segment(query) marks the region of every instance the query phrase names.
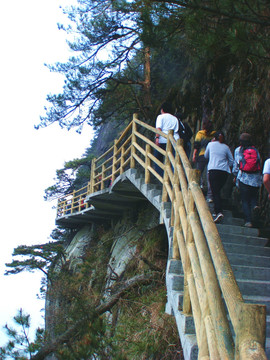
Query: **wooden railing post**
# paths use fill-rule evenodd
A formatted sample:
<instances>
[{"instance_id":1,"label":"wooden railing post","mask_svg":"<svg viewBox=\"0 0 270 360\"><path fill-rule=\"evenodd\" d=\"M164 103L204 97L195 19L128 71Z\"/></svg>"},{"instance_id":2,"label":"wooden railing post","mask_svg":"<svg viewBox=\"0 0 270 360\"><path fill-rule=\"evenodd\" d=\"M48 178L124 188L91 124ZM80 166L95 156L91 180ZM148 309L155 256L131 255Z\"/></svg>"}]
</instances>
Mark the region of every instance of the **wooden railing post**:
<instances>
[{"instance_id":1,"label":"wooden railing post","mask_svg":"<svg viewBox=\"0 0 270 360\"><path fill-rule=\"evenodd\" d=\"M150 173L149 168L151 164L151 159L150 161L149 155L151 152L151 148L149 144L146 144L146 148L145 151L146 149L145 158L145 182L146 184L150 183Z\"/></svg>"},{"instance_id":2,"label":"wooden railing post","mask_svg":"<svg viewBox=\"0 0 270 360\"><path fill-rule=\"evenodd\" d=\"M164 171L163 180L163 185L162 198L162 202L167 202L168 200L168 193L166 189L165 183L168 183L169 179L169 176L167 170L170 165L170 161L168 155L169 152L172 152L172 145L170 141L169 136L172 135L173 137L174 132L173 130L169 130L168 134L166 150Z\"/></svg>"},{"instance_id":3,"label":"wooden railing post","mask_svg":"<svg viewBox=\"0 0 270 360\"><path fill-rule=\"evenodd\" d=\"M104 189L104 185L105 171L105 166L106 165L102 164L101 180L100 189L102 190Z\"/></svg>"},{"instance_id":4,"label":"wooden railing post","mask_svg":"<svg viewBox=\"0 0 270 360\"><path fill-rule=\"evenodd\" d=\"M88 196L91 192L91 181L89 181L87 185L87 194ZM91 176L91 175L90 174L90 176Z\"/></svg>"},{"instance_id":5,"label":"wooden railing post","mask_svg":"<svg viewBox=\"0 0 270 360\"><path fill-rule=\"evenodd\" d=\"M184 291L183 308L183 312L187 314L191 314L191 306L190 293L188 283L188 278L192 272L191 264L188 251L187 253L186 251L186 266L184 280ZM186 242L186 247L190 246L190 244L194 242L192 230L189 220L187 222L187 228L186 235L187 233ZM194 212L194 202L192 194L189 188L188 191L188 213ZM190 181L193 181L198 182L199 180L199 174L195 171L197 170L190 170Z\"/></svg>"},{"instance_id":6,"label":"wooden railing post","mask_svg":"<svg viewBox=\"0 0 270 360\"><path fill-rule=\"evenodd\" d=\"M91 166L90 182L90 191L91 195L93 193L95 188L94 187L94 183L95 179L94 181L95 171L95 164L96 166L95 161L97 159L93 158L95 159L92 159Z\"/></svg>"},{"instance_id":7,"label":"wooden railing post","mask_svg":"<svg viewBox=\"0 0 270 360\"><path fill-rule=\"evenodd\" d=\"M132 132L131 141L131 151L130 164L130 168L135 168L135 160L133 155L135 154L135 148L134 144L136 143L136 137L135 133L137 129L137 125L135 121L133 120L137 119L137 114L133 114Z\"/></svg>"},{"instance_id":8,"label":"wooden railing post","mask_svg":"<svg viewBox=\"0 0 270 360\"><path fill-rule=\"evenodd\" d=\"M180 159L180 157L177 151L176 150L174 159L175 163L175 167L173 181L172 187L173 189L173 193L171 201L173 205L175 202L176 197L175 194L177 191L181 191L180 188L180 180L177 171L177 167L181 166ZM173 206L172 206L171 219L171 225L173 225L174 221L175 212L173 208L175 207ZM177 145L181 145L181 141L183 144L183 140L182 139L178 139L177 141Z\"/></svg>"},{"instance_id":9,"label":"wooden railing post","mask_svg":"<svg viewBox=\"0 0 270 360\"><path fill-rule=\"evenodd\" d=\"M75 192L75 189L73 192L71 206L71 215L73 213L74 207Z\"/></svg>"},{"instance_id":10,"label":"wooden railing post","mask_svg":"<svg viewBox=\"0 0 270 360\"><path fill-rule=\"evenodd\" d=\"M117 149L117 140L114 140L113 154L112 167L112 183L114 182L115 178L116 167L117 155L116 157Z\"/></svg>"},{"instance_id":11,"label":"wooden railing post","mask_svg":"<svg viewBox=\"0 0 270 360\"><path fill-rule=\"evenodd\" d=\"M178 210L176 200L174 203L174 209L175 213L174 222L173 227L174 225L173 240L173 251L172 258L177 260L180 259L180 255L178 243L177 238L177 232L180 231L180 218Z\"/></svg>"},{"instance_id":12,"label":"wooden railing post","mask_svg":"<svg viewBox=\"0 0 270 360\"><path fill-rule=\"evenodd\" d=\"M123 145L121 148L121 153L120 168L120 174L123 174L124 170L124 156L125 150Z\"/></svg>"},{"instance_id":13,"label":"wooden railing post","mask_svg":"<svg viewBox=\"0 0 270 360\"><path fill-rule=\"evenodd\" d=\"M212 321L214 327L218 350L221 357L221 359L234 359L234 345L233 340L225 310L225 309L217 277L213 263L201 224L202 219L198 217L196 212L189 217L190 223L192 223L192 229L199 259L208 302ZM192 187L193 198L194 197L195 189L201 194L199 184L190 181L189 187ZM210 333L211 329L210 326L206 327L207 333ZM202 198L204 202L204 206L207 207L203 194ZM205 322L206 325L211 325L210 322ZM198 211L198 203L196 207ZM214 226L213 220L211 220L213 225ZM209 349L210 351L210 344Z\"/></svg>"},{"instance_id":14,"label":"wooden railing post","mask_svg":"<svg viewBox=\"0 0 270 360\"><path fill-rule=\"evenodd\" d=\"M265 305L249 304L241 303L237 306L238 324L239 324L235 330L236 332L236 350L237 352L235 358L237 360L255 359L265 360L267 359L265 354L264 347L265 342L266 322L266 309Z\"/></svg>"},{"instance_id":15,"label":"wooden railing post","mask_svg":"<svg viewBox=\"0 0 270 360\"><path fill-rule=\"evenodd\" d=\"M178 152L176 152L175 157L175 169L173 183L173 197L171 201L172 202L171 221L171 226L174 226L173 241L173 259L180 259L180 255L179 250L177 239L177 231L179 231L180 227L180 219L179 210L178 212L179 205L177 201L176 192L180 192L180 184L178 174L176 170L176 169L180 162L180 158Z\"/></svg>"}]
</instances>

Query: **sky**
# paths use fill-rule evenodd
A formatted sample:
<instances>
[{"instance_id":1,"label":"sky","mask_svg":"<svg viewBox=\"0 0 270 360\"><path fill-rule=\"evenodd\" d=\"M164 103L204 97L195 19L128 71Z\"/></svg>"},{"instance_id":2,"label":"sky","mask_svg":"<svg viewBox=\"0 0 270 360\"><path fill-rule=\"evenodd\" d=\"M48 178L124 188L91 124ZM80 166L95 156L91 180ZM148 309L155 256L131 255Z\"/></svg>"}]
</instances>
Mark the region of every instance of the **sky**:
<instances>
[{"instance_id":1,"label":"sky","mask_svg":"<svg viewBox=\"0 0 270 360\"><path fill-rule=\"evenodd\" d=\"M12 324L12 318L20 308L31 315L33 329L43 325L43 314L44 303L35 296L39 293L41 274L26 273L4 276L5 264L11 261L13 249L19 245L29 245L43 243L49 240L50 233L55 227L55 203L43 201L44 190L54 183L56 170L62 168L65 161L81 157L93 138L93 131L89 126L84 128L81 136L73 130L68 131L60 128L57 124L36 131L33 126L39 123L39 116L44 114L47 94L61 92L64 78L58 74L50 73L44 64L65 61L71 54L66 43L66 34L58 29L57 24L67 20L60 9L76 0L14 0L1 3L0 24L1 49L0 64L0 105L1 127L0 137L1 171L0 181L1 197L0 215L1 223L0 280L1 295L0 300L0 347L7 341L2 328L6 323Z\"/></svg>"}]
</instances>

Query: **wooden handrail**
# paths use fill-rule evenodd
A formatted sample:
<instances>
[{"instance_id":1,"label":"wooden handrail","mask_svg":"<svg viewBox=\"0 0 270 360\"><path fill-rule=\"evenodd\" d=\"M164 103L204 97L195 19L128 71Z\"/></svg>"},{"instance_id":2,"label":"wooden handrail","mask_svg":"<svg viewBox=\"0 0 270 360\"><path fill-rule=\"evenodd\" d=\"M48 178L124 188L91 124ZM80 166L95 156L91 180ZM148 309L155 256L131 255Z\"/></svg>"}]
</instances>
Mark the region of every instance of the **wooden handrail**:
<instances>
[{"instance_id":1,"label":"wooden handrail","mask_svg":"<svg viewBox=\"0 0 270 360\"><path fill-rule=\"evenodd\" d=\"M63 197L58 200L57 213L57 218L73 215L77 212L86 211L81 205L82 199L95 192L104 189L108 180L114 181L116 177L128 169L139 165L145 174L145 183L149 183L152 175L163 185L162 202L171 202L171 224L174 228L173 239L173 258L182 260L184 275L184 290L183 313L193 314L199 351L199 358L252 360L251 359L266 359L264 349L266 312L264 305L253 305L245 303L236 281L217 229L199 185L197 171L193 170L180 141L175 141L171 130L168 135L141 121L134 115L131 122L122 133L119 139L115 140L113 146L98 158L92 160L90 181L87 186ZM167 149L163 150L141 132L140 128L162 136L167 139ZM231 333L225 307L227 307L235 335L235 340ZM156 156L157 151L165 157L164 163L158 160ZM163 178L156 170L157 165L164 171Z\"/></svg>"}]
</instances>

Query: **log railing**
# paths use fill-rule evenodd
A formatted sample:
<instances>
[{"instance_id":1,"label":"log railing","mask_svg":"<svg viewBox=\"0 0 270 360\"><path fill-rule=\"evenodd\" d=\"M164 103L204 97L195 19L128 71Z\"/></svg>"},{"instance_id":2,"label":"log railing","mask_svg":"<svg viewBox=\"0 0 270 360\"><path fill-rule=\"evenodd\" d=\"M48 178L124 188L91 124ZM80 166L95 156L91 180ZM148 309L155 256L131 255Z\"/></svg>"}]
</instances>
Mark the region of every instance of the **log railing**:
<instances>
[{"instance_id":1,"label":"log railing","mask_svg":"<svg viewBox=\"0 0 270 360\"><path fill-rule=\"evenodd\" d=\"M162 185L162 202L172 202L171 223L174 229L173 236L173 258L181 260L184 273L183 313L187 315L193 315L199 351L198 359L266 359L264 348L266 319L266 313L265 306L245 303L238 286L218 232L198 182L199 176L198 171L192 169L180 141L176 142L171 132L167 135L139 120L134 116L132 121L111 148L99 158L92 161L90 183L85 187L58 200L57 217L66 216L84 210L82 200L88 195L109 186L115 179L119 175L129 168L140 168L144 171L145 183L149 183L152 177L156 178ZM156 133L168 138L166 152L156 145L153 140ZM164 163L160 162L155 155L155 150L164 155ZM156 170L157 165L164 171L163 177ZM230 330L229 322L231 322L233 330Z\"/></svg>"}]
</instances>

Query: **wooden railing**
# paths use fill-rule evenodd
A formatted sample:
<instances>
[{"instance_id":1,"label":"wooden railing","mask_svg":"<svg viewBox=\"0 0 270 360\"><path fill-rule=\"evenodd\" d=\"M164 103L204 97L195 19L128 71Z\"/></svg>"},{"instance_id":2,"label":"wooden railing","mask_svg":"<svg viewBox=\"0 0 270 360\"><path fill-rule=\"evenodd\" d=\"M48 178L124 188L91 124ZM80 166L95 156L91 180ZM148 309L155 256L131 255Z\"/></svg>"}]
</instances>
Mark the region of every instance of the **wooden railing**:
<instances>
[{"instance_id":1,"label":"wooden railing","mask_svg":"<svg viewBox=\"0 0 270 360\"><path fill-rule=\"evenodd\" d=\"M88 203L85 200L87 195L90 194L90 186L89 188L90 183L88 183L88 185L67 195L63 197L58 199L57 210L57 218L79 212L89 207Z\"/></svg>"},{"instance_id":2,"label":"wooden railing","mask_svg":"<svg viewBox=\"0 0 270 360\"><path fill-rule=\"evenodd\" d=\"M162 196L162 202L170 201L172 205L171 218L171 224L174 228L173 237L173 258L182 260L184 279L183 313L187 315L193 315L199 351L198 359L267 359L264 350L266 318L266 311L265 306L245 303L236 281L217 229L199 185L199 175L197 170L192 169L180 141L176 142L171 131L168 136L134 117L133 120L110 149L100 157L92 161L91 176L88 186L59 200L57 213L58 217L81 211L80 202L85 196L108 187L118 175L130 168L140 167L144 172L145 183L149 183L152 176L159 180L163 187ZM167 138L167 147L165 152L151 140L157 133ZM165 159L164 164L155 157L155 151L163 154ZM156 170L157 165L165 172L162 178ZM229 320L232 324L232 333L229 324ZM68 210L68 200L71 206Z\"/></svg>"}]
</instances>

